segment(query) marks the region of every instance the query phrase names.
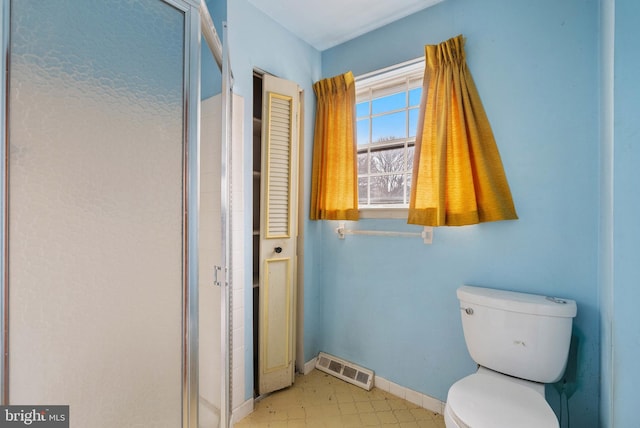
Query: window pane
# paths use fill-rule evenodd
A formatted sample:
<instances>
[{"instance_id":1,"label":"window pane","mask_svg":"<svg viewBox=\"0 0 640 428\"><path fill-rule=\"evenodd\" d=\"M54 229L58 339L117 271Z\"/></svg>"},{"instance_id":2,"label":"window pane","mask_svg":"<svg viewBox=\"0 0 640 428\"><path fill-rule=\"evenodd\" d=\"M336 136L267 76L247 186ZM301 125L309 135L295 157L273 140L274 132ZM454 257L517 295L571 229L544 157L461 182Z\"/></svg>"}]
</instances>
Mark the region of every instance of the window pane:
<instances>
[{"instance_id":1,"label":"window pane","mask_svg":"<svg viewBox=\"0 0 640 428\"><path fill-rule=\"evenodd\" d=\"M405 170L404 153L404 148L394 148L390 149L371 150L370 169L372 174L380 173L401 172Z\"/></svg>"},{"instance_id":2,"label":"window pane","mask_svg":"<svg viewBox=\"0 0 640 428\"><path fill-rule=\"evenodd\" d=\"M416 136L417 130L418 121L419 113L419 109L412 109L410 110L409 111L409 137L413 137Z\"/></svg>"},{"instance_id":3,"label":"window pane","mask_svg":"<svg viewBox=\"0 0 640 428\"><path fill-rule=\"evenodd\" d=\"M367 102L363 102L356 104L356 116L359 117L368 116L369 114L369 101L365 101Z\"/></svg>"},{"instance_id":4,"label":"window pane","mask_svg":"<svg viewBox=\"0 0 640 428\"><path fill-rule=\"evenodd\" d=\"M395 113L372 118L372 142L382 142L400 138L406 138L406 111L405 111Z\"/></svg>"},{"instance_id":5,"label":"window pane","mask_svg":"<svg viewBox=\"0 0 640 428\"><path fill-rule=\"evenodd\" d=\"M358 187L359 197L358 195L359 204L363 204L364 205L368 204L368 178L366 177L359 177L358 180Z\"/></svg>"},{"instance_id":6,"label":"window pane","mask_svg":"<svg viewBox=\"0 0 640 428\"><path fill-rule=\"evenodd\" d=\"M419 106L422 90L422 88L417 88L410 91L409 92L409 106Z\"/></svg>"},{"instance_id":7,"label":"window pane","mask_svg":"<svg viewBox=\"0 0 640 428\"><path fill-rule=\"evenodd\" d=\"M411 178L415 148L414 147L420 113L419 108L424 91L421 86L423 77L416 74L407 74L403 83L395 82L395 86L389 86L388 81L381 80L359 88L361 94L356 103L357 122L359 203L361 207L400 206L407 206L410 195Z\"/></svg>"},{"instance_id":8,"label":"window pane","mask_svg":"<svg viewBox=\"0 0 640 428\"><path fill-rule=\"evenodd\" d=\"M369 144L370 140L369 139L369 119L357 120L357 127L356 131L357 137L357 144L360 145L365 144Z\"/></svg>"},{"instance_id":9,"label":"window pane","mask_svg":"<svg viewBox=\"0 0 640 428\"><path fill-rule=\"evenodd\" d=\"M372 114L377 114L399 109L406 108L406 92L399 93L376 99L372 100Z\"/></svg>"},{"instance_id":10,"label":"window pane","mask_svg":"<svg viewBox=\"0 0 640 428\"><path fill-rule=\"evenodd\" d=\"M407 174L405 179L406 181L406 188L405 203L408 204L409 202L411 192L412 174Z\"/></svg>"},{"instance_id":11,"label":"window pane","mask_svg":"<svg viewBox=\"0 0 640 428\"><path fill-rule=\"evenodd\" d=\"M370 184L371 200L371 204L396 204L403 203L404 189L404 174L389 174L387 175L371 177L371 186Z\"/></svg>"},{"instance_id":12,"label":"window pane","mask_svg":"<svg viewBox=\"0 0 640 428\"><path fill-rule=\"evenodd\" d=\"M366 151L364 152L358 153L357 157L358 167L358 173L359 175L366 174L368 173L367 166L368 153Z\"/></svg>"}]
</instances>

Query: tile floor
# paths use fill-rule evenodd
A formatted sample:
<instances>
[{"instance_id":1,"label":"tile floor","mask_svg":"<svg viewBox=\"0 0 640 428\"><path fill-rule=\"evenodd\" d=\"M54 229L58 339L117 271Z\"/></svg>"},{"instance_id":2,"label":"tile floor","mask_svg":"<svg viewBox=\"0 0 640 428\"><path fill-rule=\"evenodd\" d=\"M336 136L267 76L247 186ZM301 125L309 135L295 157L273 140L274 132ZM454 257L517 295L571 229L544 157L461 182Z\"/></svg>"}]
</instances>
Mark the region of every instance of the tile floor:
<instances>
[{"instance_id":1,"label":"tile floor","mask_svg":"<svg viewBox=\"0 0 640 428\"><path fill-rule=\"evenodd\" d=\"M445 428L444 420L442 416L422 408L376 388L368 392L318 370L314 370L306 376L298 375L292 387L272 394L256 402L253 413L235 424L235 428L285 428L302 427L315 428L364 427L429 428Z\"/></svg>"}]
</instances>

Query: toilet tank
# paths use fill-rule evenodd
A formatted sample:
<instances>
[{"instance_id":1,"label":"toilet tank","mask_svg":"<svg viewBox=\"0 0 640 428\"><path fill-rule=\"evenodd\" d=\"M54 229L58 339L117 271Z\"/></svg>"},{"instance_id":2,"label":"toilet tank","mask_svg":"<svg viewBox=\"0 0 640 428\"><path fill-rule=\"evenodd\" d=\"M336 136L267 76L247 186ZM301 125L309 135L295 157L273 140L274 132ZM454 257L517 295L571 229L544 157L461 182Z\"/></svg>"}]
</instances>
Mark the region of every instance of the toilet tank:
<instances>
[{"instance_id":1,"label":"toilet tank","mask_svg":"<svg viewBox=\"0 0 640 428\"><path fill-rule=\"evenodd\" d=\"M552 383L558 381L564 373L571 339L572 321L578 311L574 300L464 285L457 289L457 294L460 304L462 323L466 345L473 360L480 365L501 373L541 383Z\"/></svg>"}]
</instances>

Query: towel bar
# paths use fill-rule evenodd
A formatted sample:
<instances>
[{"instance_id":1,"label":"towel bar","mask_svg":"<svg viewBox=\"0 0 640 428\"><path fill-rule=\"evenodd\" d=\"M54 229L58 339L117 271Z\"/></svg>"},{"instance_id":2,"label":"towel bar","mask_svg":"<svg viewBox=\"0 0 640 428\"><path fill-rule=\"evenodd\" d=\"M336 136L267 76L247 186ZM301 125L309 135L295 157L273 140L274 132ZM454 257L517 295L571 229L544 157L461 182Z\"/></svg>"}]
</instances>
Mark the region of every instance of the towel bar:
<instances>
[{"instance_id":1,"label":"towel bar","mask_svg":"<svg viewBox=\"0 0 640 428\"><path fill-rule=\"evenodd\" d=\"M359 235L382 236L407 237L418 237L422 238L425 244L432 244L433 236L433 228L425 225L422 232L409 232L389 231L367 230L359 230L347 229L344 223L339 223L338 227L335 230L338 235L339 239L345 239L345 235Z\"/></svg>"}]
</instances>

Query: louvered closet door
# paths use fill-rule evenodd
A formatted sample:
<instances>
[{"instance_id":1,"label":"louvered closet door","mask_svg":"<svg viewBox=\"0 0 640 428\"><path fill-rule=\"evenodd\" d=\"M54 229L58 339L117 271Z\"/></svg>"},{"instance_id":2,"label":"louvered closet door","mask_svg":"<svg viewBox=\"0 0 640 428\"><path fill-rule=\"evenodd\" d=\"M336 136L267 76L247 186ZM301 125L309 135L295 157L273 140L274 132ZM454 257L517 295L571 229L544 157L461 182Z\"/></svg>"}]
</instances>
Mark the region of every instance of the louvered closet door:
<instances>
[{"instance_id":1,"label":"louvered closet door","mask_svg":"<svg viewBox=\"0 0 640 428\"><path fill-rule=\"evenodd\" d=\"M261 261L260 280L259 392L263 394L290 386L293 382L294 374L295 273L296 261L297 202L298 100L298 87L295 83L265 75L263 82L263 104L262 155L260 256Z\"/></svg>"}]
</instances>

